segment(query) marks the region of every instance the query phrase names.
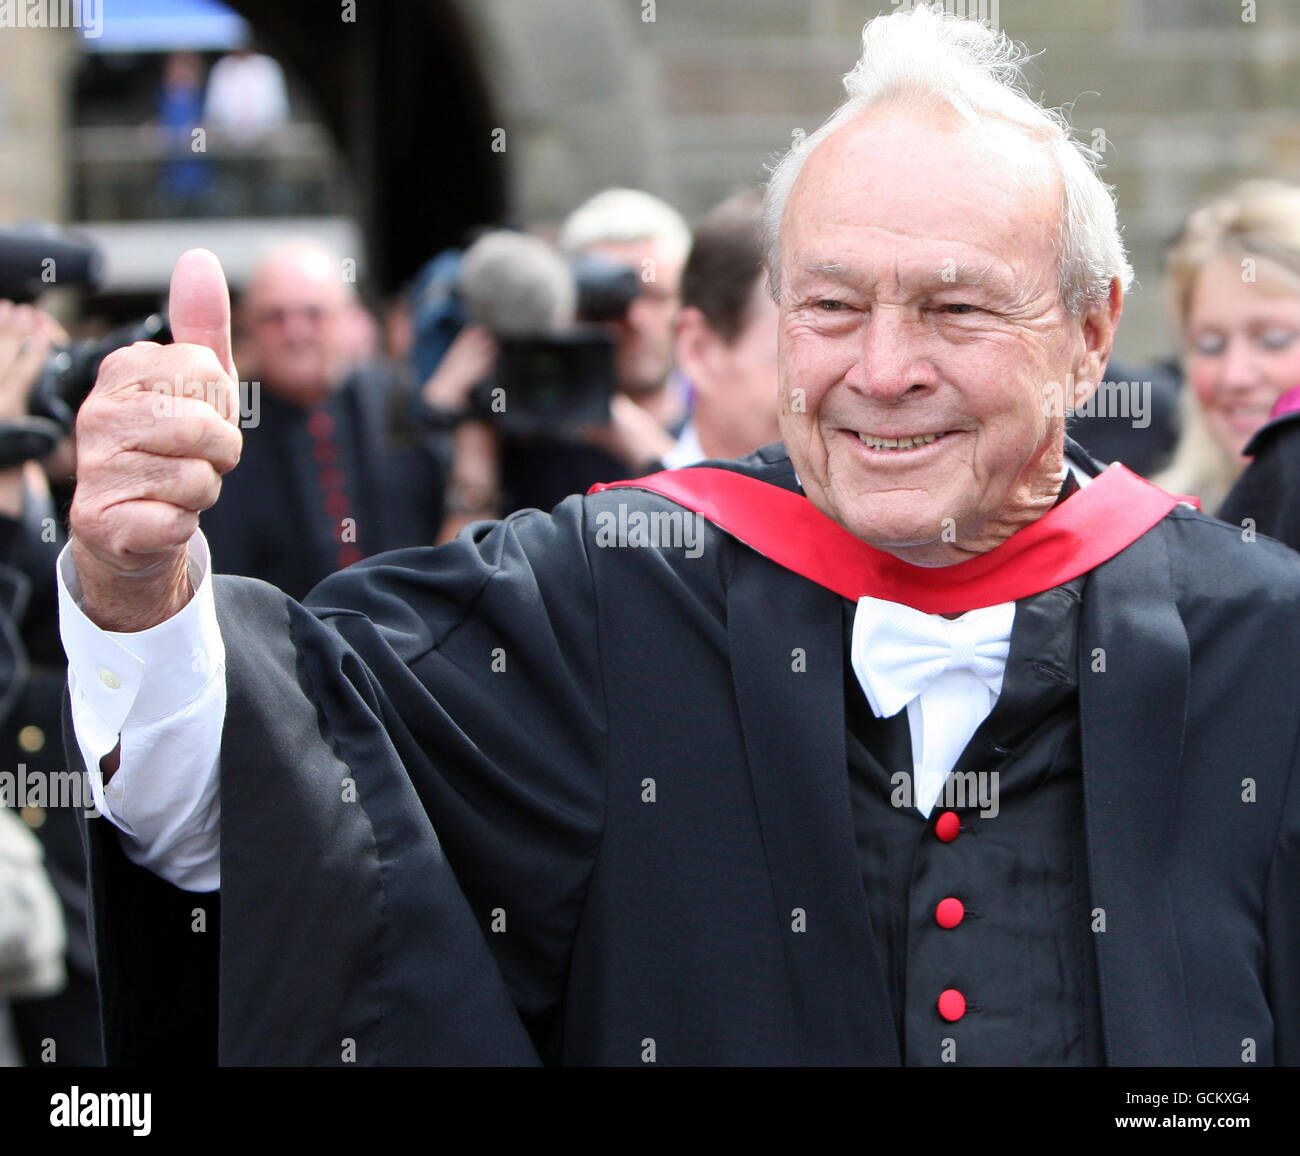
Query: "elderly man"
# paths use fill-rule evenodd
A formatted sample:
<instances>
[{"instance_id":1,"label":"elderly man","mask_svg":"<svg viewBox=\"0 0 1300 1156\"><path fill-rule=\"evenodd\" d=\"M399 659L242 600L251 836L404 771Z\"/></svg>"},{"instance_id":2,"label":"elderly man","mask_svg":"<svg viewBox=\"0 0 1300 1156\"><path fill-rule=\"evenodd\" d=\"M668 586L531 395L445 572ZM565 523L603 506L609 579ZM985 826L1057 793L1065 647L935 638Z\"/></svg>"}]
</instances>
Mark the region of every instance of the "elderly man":
<instances>
[{"instance_id":1,"label":"elderly man","mask_svg":"<svg viewBox=\"0 0 1300 1156\"><path fill-rule=\"evenodd\" d=\"M238 432L205 400L171 421L146 422L149 380L232 381L220 275L210 254L183 257L172 284L177 346L136 348L112 358L82 412L75 535L61 567L75 739L113 823L93 823L92 866L111 1058L378 1063L542 1060L568 1063L1259 1064L1300 1062L1300 815L1295 760L1300 699L1300 558L1201 515L1117 467L1105 471L1064 442L1061 412L1090 388L1109 352L1128 274L1108 193L1056 122L1010 84L1012 49L984 28L920 8L869 23L847 103L775 173L767 198L780 326L784 442L722 469L679 470L468 530L445 548L392 554L326 580L303 607L264 585L211 577L198 522L238 455Z\"/></svg>"},{"instance_id":2,"label":"elderly man","mask_svg":"<svg viewBox=\"0 0 1300 1156\"><path fill-rule=\"evenodd\" d=\"M257 381L245 403L246 429L242 469L228 480L227 500L205 516L204 529L218 570L268 581L295 597L302 597L322 578L369 555L400 546L433 542L441 518L445 454L435 440L416 435L413 398L390 372L357 356L356 319L362 308L337 256L317 243L297 240L268 251L255 267L240 302L240 370L245 379Z\"/></svg>"}]
</instances>

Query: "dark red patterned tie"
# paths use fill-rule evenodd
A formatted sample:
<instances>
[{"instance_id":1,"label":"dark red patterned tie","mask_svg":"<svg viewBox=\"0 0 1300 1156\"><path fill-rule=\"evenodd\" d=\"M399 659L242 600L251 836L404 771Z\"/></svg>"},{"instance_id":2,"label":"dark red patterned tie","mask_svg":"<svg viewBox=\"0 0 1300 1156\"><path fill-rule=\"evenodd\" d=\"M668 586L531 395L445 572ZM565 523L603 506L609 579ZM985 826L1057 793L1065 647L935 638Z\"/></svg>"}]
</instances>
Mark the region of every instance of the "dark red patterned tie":
<instances>
[{"instance_id":1,"label":"dark red patterned tie","mask_svg":"<svg viewBox=\"0 0 1300 1156\"><path fill-rule=\"evenodd\" d=\"M317 409L308 417L307 428L313 443L313 457L319 470L318 479L325 515L332 527L335 540L338 544L336 559L338 568L345 568L363 559L364 555L355 540L356 524L353 514L353 504L348 492L348 480L338 443L335 438L336 425L334 417L323 409ZM345 532L349 531L353 541L345 541Z\"/></svg>"}]
</instances>

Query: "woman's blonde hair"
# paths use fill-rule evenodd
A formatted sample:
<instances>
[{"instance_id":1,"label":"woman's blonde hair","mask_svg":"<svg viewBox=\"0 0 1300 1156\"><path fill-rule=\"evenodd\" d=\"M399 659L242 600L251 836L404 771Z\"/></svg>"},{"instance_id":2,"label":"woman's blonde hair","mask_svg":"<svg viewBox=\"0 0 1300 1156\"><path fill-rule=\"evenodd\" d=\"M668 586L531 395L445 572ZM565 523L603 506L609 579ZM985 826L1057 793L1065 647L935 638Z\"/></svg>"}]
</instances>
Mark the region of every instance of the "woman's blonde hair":
<instances>
[{"instance_id":1,"label":"woman's blonde hair","mask_svg":"<svg viewBox=\"0 0 1300 1156\"><path fill-rule=\"evenodd\" d=\"M1276 180L1251 180L1195 209L1166 253L1166 303L1172 324L1181 341L1185 358L1187 347L1187 323L1198 278L1205 267L1218 257L1227 256L1240 260L1243 280L1267 282L1300 294L1300 186ZM1213 435L1190 384L1184 388L1180 406L1182 423L1180 436L1169 464L1153 480L1167 490L1197 495L1208 513L1217 509L1241 471L1243 463Z\"/></svg>"}]
</instances>

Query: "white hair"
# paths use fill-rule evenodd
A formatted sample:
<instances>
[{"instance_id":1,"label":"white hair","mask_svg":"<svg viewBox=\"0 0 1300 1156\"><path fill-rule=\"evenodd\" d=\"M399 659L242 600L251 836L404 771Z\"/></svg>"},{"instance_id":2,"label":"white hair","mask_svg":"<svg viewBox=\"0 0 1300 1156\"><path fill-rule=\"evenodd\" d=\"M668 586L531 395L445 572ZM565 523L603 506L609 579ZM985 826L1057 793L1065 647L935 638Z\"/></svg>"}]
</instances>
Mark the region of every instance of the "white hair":
<instances>
[{"instance_id":1,"label":"white hair","mask_svg":"<svg viewBox=\"0 0 1300 1156\"><path fill-rule=\"evenodd\" d=\"M1042 107L1027 94L1022 76L1022 50L1004 34L925 3L873 19L863 27L861 57L844 79L846 99L816 131L795 145L774 167L765 195L762 218L764 245L772 296L780 300L780 225L787 200L807 159L822 141L870 108L903 96L924 107L947 103L973 124L1006 121L1023 134L1026 148L1047 148L1063 180L1062 216L1058 239L1060 292L1065 307L1076 316L1107 297L1114 278L1127 290L1134 275L1125 255L1112 194L1097 174L1098 155L1075 139L1062 112Z\"/></svg>"},{"instance_id":2,"label":"white hair","mask_svg":"<svg viewBox=\"0 0 1300 1156\"><path fill-rule=\"evenodd\" d=\"M611 188L595 195L572 212L560 229L558 240L560 248L569 255L576 254L596 244L656 240L674 256L684 259L691 245L691 232L684 218L669 204L646 192L627 188Z\"/></svg>"},{"instance_id":3,"label":"white hair","mask_svg":"<svg viewBox=\"0 0 1300 1156\"><path fill-rule=\"evenodd\" d=\"M577 289L573 273L565 259L547 243L534 236L503 230L486 232L464 254L460 271L460 291L469 319L504 337L535 337L572 325L576 308Z\"/></svg>"}]
</instances>

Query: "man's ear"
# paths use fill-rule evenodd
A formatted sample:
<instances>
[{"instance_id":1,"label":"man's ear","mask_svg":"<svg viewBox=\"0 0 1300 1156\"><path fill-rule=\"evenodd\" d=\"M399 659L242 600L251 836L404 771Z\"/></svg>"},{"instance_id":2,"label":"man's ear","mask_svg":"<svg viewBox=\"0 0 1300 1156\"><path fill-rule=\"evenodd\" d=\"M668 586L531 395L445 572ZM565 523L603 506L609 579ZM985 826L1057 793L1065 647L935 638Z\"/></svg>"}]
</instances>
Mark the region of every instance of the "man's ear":
<instances>
[{"instance_id":1,"label":"man's ear","mask_svg":"<svg viewBox=\"0 0 1300 1156\"><path fill-rule=\"evenodd\" d=\"M698 394L706 394L711 391L716 372L716 361L719 339L710 327L704 315L697 307L688 306L681 309L678 318L676 332L676 363Z\"/></svg>"},{"instance_id":2,"label":"man's ear","mask_svg":"<svg viewBox=\"0 0 1300 1156\"><path fill-rule=\"evenodd\" d=\"M1075 371L1073 398L1067 393L1064 402L1067 408L1081 408L1097 389L1110 357L1123 305L1123 290L1118 278L1112 278L1108 298L1090 305L1082 320L1084 344L1083 354Z\"/></svg>"}]
</instances>

